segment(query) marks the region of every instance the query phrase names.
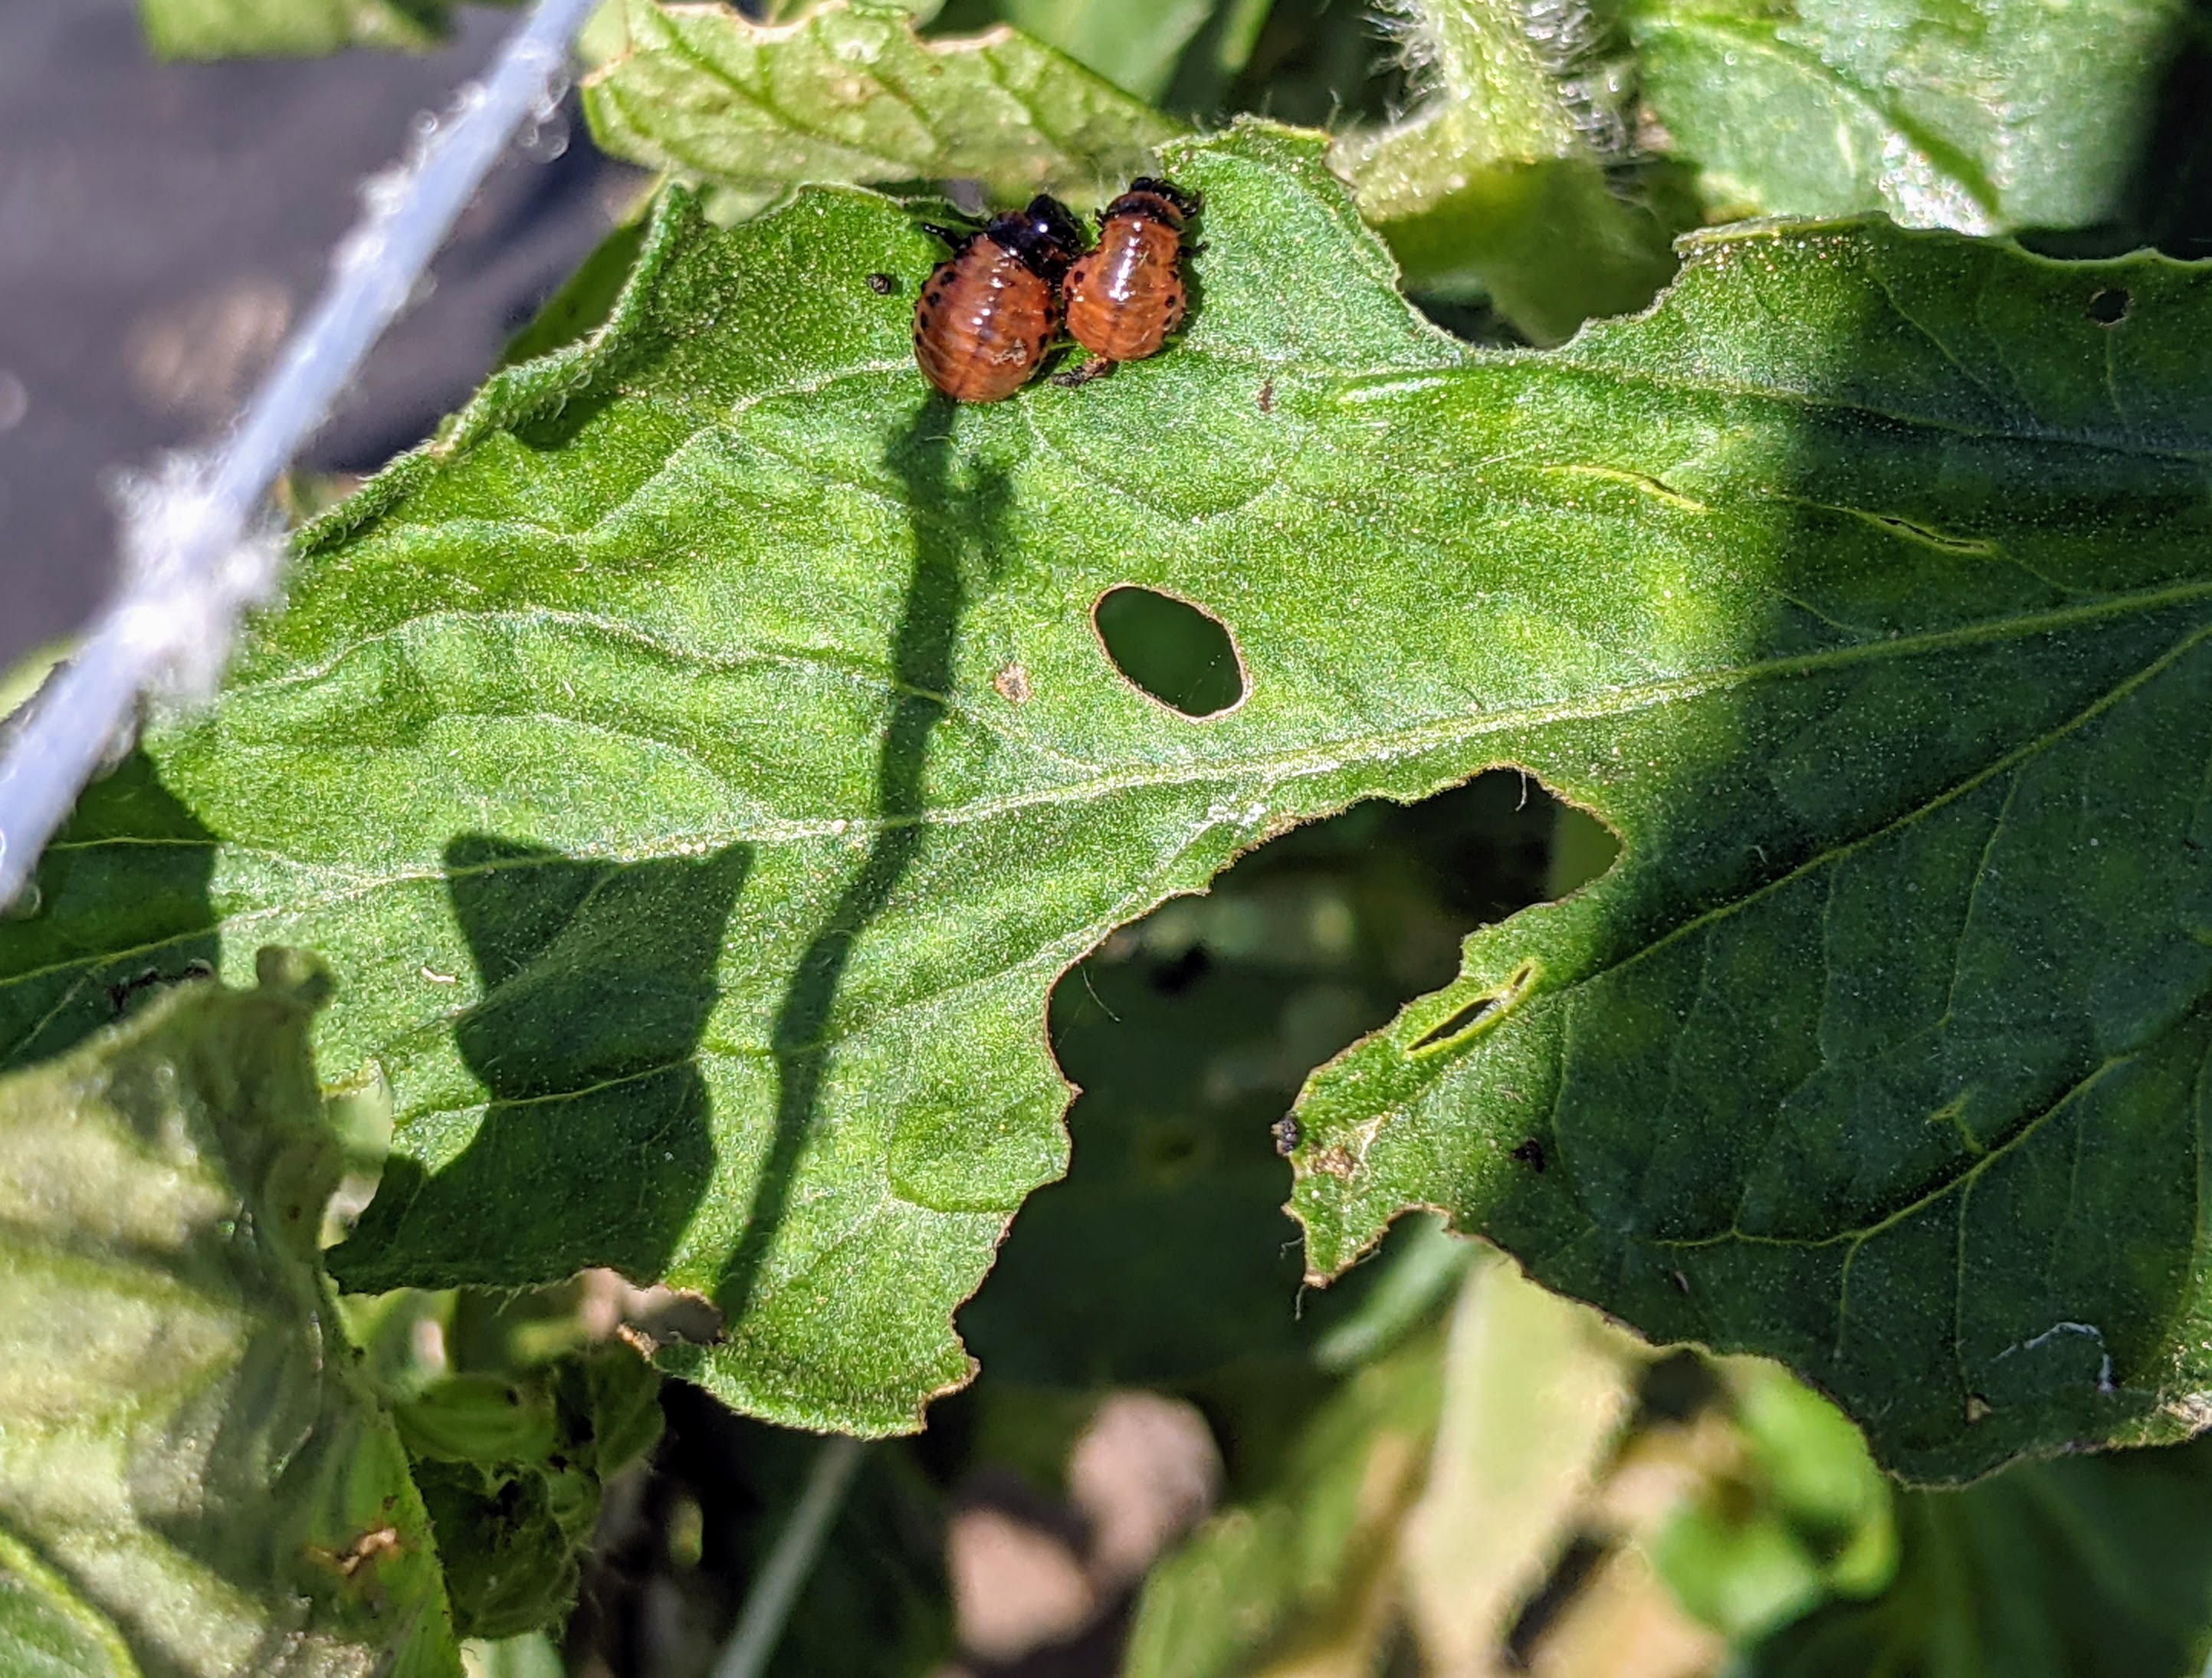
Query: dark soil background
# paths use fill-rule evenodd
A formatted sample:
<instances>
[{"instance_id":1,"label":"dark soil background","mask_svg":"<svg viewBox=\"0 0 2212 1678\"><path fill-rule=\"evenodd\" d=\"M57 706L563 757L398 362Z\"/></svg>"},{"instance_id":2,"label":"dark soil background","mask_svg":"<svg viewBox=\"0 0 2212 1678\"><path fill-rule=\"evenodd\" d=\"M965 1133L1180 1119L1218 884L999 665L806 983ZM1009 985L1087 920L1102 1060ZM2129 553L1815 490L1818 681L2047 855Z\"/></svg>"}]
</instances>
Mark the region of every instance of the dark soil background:
<instances>
[{"instance_id":1,"label":"dark soil background","mask_svg":"<svg viewBox=\"0 0 2212 1678\"><path fill-rule=\"evenodd\" d=\"M357 52L318 60L178 64L155 63L146 48L133 0L0 0L0 668L82 623L102 599L112 575L115 529L105 485L114 471L146 465L165 449L206 441L225 424L320 285L331 248L355 217L358 182L399 155L414 116L443 107L455 85L487 64L515 14L470 7L449 46L428 57ZM511 151L440 257L432 290L387 337L302 465L365 472L422 437L476 386L507 338L574 269L645 179L594 152L578 119Z\"/></svg>"}]
</instances>

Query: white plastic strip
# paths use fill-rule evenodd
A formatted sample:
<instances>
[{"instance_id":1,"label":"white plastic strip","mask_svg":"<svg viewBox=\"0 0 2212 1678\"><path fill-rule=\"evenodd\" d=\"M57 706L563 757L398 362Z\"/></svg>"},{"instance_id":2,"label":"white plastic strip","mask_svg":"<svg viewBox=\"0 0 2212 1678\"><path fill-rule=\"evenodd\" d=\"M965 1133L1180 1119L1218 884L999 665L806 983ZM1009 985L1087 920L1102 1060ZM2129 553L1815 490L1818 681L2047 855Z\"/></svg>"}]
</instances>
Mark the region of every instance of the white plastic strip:
<instances>
[{"instance_id":1,"label":"white plastic strip","mask_svg":"<svg viewBox=\"0 0 2212 1678\"><path fill-rule=\"evenodd\" d=\"M572 41L598 0L540 0L482 82L464 84L446 119L421 131L409 158L366 184L362 216L337 252L325 292L252 399L232 435L211 457L179 459L124 496L120 591L16 727L0 769L0 910L17 898L46 843L66 818L82 789L134 720L141 695L152 691L185 700L205 697L220 678L243 612L275 597L282 544L259 513L271 486L324 420L371 347L407 302L452 225L523 121L546 117Z\"/></svg>"}]
</instances>

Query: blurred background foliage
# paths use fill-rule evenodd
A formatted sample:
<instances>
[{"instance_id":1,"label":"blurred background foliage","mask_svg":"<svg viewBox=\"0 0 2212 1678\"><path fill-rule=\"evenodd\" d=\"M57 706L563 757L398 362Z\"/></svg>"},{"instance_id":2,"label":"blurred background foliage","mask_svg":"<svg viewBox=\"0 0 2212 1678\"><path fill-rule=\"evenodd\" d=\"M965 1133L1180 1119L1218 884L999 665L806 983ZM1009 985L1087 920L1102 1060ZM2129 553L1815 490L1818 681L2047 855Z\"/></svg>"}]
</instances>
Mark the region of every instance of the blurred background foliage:
<instances>
[{"instance_id":1,"label":"blurred background foliage","mask_svg":"<svg viewBox=\"0 0 2212 1678\"><path fill-rule=\"evenodd\" d=\"M1369 804L1263 846L1214 885L1119 932L1059 985L1050 1031L1077 1098L1070 1175L1030 1201L960 1326L982 1370L915 1438L870 1445L768 1669L824 1675L1550 1674L1569 1678L2193 1675L2212 1645L2212 1443L2020 1467L1962 1492L1921 1493L1885 1480L1838 1412L1771 1365L1645 1347L1419 1218L1334 1288L1306 1290L1272 1129L1310 1069L1452 976L1465 933L1602 872L1611 836L1516 773L1495 773L1413 807ZM980 208L1044 184L1093 203L1158 137L1251 112L1322 127L1431 317L1472 340L1551 344L1591 316L1641 307L1668 280L1679 232L1741 215L1887 213L2077 256L2153 244L2182 258L2212 254L2212 40L2205 6L2184 0L757 0L743 13L611 0L590 30L584 108L610 152L718 188L722 215L751 214L794 179L848 178ZM823 1448L655 1378L623 1344L685 1334L690 1304L599 1274L525 1295L408 1294L349 1301L353 1333L398 1420L437 1529L469 1562L451 1580L474 1672L508 1678L700 1678L714 1670L755 1576ZM180 58L429 43L447 22L443 0L142 0L155 48ZM937 115L872 86L823 80L856 28L889 56L932 50L957 88L1020 82L1038 107L1084 114L1014 145L955 97ZM535 354L601 318L636 241L619 232L510 352ZM1206 688L1206 650L1159 632L1165 684ZM828 102L779 113L763 84Z\"/></svg>"}]
</instances>

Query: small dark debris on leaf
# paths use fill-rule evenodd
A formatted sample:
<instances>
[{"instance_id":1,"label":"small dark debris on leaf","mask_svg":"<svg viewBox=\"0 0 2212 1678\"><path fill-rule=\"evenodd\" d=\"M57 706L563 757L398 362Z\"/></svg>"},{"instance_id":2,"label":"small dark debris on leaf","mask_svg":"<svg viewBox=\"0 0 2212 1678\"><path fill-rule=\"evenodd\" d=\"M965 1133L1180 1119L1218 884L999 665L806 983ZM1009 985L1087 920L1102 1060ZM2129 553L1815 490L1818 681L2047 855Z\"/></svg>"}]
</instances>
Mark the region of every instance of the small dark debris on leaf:
<instances>
[{"instance_id":1,"label":"small dark debris on leaf","mask_svg":"<svg viewBox=\"0 0 2212 1678\"><path fill-rule=\"evenodd\" d=\"M1273 380L1269 379L1263 383L1258 396L1258 407L1262 415L1272 415L1274 404L1274 388Z\"/></svg>"},{"instance_id":2,"label":"small dark debris on leaf","mask_svg":"<svg viewBox=\"0 0 2212 1678\"><path fill-rule=\"evenodd\" d=\"M2087 313L2091 319L2102 325L2115 325L2126 319L2130 311L2132 300L2130 291L2124 288L2105 288L2093 294L2087 305Z\"/></svg>"},{"instance_id":3,"label":"small dark debris on leaf","mask_svg":"<svg viewBox=\"0 0 2212 1678\"><path fill-rule=\"evenodd\" d=\"M108 984L106 989L113 1012L120 1014L131 996L142 990L166 984L173 984L213 977L216 973L212 964L204 959L194 958L176 973L166 974L155 969L149 969L130 979Z\"/></svg>"},{"instance_id":4,"label":"small dark debris on leaf","mask_svg":"<svg viewBox=\"0 0 2212 1678\"><path fill-rule=\"evenodd\" d=\"M1112 372L1116 363L1108 358L1093 356L1076 368L1053 375L1050 381L1056 386L1066 388L1078 388Z\"/></svg>"},{"instance_id":5,"label":"small dark debris on leaf","mask_svg":"<svg viewBox=\"0 0 2212 1678\"><path fill-rule=\"evenodd\" d=\"M1510 1158L1528 1164L1539 1175L1545 1173L1548 1164L1547 1153L1540 1140L1533 1137L1525 1140L1510 1151Z\"/></svg>"},{"instance_id":6,"label":"small dark debris on leaf","mask_svg":"<svg viewBox=\"0 0 2212 1678\"><path fill-rule=\"evenodd\" d=\"M878 295L887 296L895 295L899 290L899 284L896 277L890 273L878 271L868 274L866 277L866 283L870 289Z\"/></svg>"},{"instance_id":7,"label":"small dark debris on leaf","mask_svg":"<svg viewBox=\"0 0 2212 1678\"><path fill-rule=\"evenodd\" d=\"M1302 1139L1300 1127L1295 1116L1286 1116L1272 1125L1271 1129L1278 1155L1287 1157L1297 1148Z\"/></svg>"},{"instance_id":8,"label":"small dark debris on leaf","mask_svg":"<svg viewBox=\"0 0 2212 1678\"><path fill-rule=\"evenodd\" d=\"M397 1528L386 1526L365 1532L341 1552L333 1552L310 1546L308 1553L349 1579L365 1565L371 1564L382 1555L397 1552L404 1547Z\"/></svg>"}]
</instances>

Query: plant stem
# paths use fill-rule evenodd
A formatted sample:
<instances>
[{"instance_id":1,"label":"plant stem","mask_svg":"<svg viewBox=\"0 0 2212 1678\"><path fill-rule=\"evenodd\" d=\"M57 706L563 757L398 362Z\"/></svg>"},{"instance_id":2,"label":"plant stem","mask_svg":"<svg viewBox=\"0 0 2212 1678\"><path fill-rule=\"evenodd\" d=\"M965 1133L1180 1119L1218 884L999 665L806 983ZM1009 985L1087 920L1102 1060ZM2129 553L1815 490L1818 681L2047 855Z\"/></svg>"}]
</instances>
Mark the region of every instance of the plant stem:
<instances>
[{"instance_id":1,"label":"plant stem","mask_svg":"<svg viewBox=\"0 0 2212 1678\"><path fill-rule=\"evenodd\" d=\"M859 1439L837 1436L828 1440L815 1458L802 1494L753 1584L729 1640L714 1669L713 1678L758 1678L774 1649L797 1596L809 1573L865 1448Z\"/></svg>"}]
</instances>

